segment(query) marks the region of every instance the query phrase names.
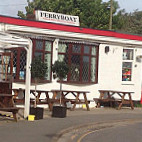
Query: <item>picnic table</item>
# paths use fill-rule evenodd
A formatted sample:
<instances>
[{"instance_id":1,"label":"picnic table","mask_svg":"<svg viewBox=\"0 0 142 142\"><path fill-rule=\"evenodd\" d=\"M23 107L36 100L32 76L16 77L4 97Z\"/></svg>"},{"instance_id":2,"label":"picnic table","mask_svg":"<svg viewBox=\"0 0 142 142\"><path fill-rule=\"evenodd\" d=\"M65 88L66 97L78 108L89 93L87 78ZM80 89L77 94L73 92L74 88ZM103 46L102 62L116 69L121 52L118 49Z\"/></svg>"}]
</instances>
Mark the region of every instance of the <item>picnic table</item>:
<instances>
[{"instance_id":1,"label":"picnic table","mask_svg":"<svg viewBox=\"0 0 142 142\"><path fill-rule=\"evenodd\" d=\"M36 93L35 95L35 90L32 89L31 91L30 89L30 93L34 95L35 97L36 95L36 104L48 104L49 110L51 111L53 107L54 104L56 103L60 103L60 99L57 97L59 93L61 93L61 98L63 99L61 99L63 104L66 105L67 102L71 102L73 105L72 110L74 110L76 106L76 104L86 104L86 107L88 111L90 110L89 105L88 106L89 102L87 99L87 93L90 93L87 91L77 91L63 90L60 92L60 90L53 90L49 91L45 90L36 90L37 95ZM24 96L23 99L18 99L17 97L19 92L22 91L25 93L25 89L21 89L22 88L18 89L12 89L14 92L14 101L20 103L24 103ZM73 95L74 99L71 99L67 98L67 95L69 94ZM41 94L44 94L45 95L45 99L41 99ZM83 99L80 99L80 94L83 94ZM30 102L33 103L34 101L34 99L31 99ZM53 94L52 95L52 97L49 96L49 93Z\"/></svg>"},{"instance_id":2,"label":"picnic table","mask_svg":"<svg viewBox=\"0 0 142 142\"><path fill-rule=\"evenodd\" d=\"M67 90L60 90L62 91L58 90L51 90L51 91L53 94L52 100L50 101L52 101L50 106L52 107L54 103L58 101L59 103L60 99L56 97L60 94L61 96L62 104L63 102L66 106L66 102L71 102L73 105L72 110L74 110L76 106L76 104L86 104L86 107L89 112L90 109L88 103L89 105L89 101L87 99L87 93L90 93L87 91L81 91ZM67 94L68 95L71 94L74 98L75 99L71 99L67 98ZM80 99L79 96L80 98L80 94L83 94L83 98L85 99Z\"/></svg>"},{"instance_id":3,"label":"picnic table","mask_svg":"<svg viewBox=\"0 0 142 142\"><path fill-rule=\"evenodd\" d=\"M99 90L100 94L100 97L97 99L98 98L94 98L95 101L99 101L97 103L97 107L100 107L100 103L103 102L109 102L112 107L112 103L115 102L119 103L118 109L121 109L122 105L125 104L130 104L131 109L134 109L134 107L131 94L135 92L125 91L111 90ZM114 96L116 94L121 98L119 99L115 99ZM127 101L125 98L125 97L127 94L129 98Z\"/></svg>"},{"instance_id":4,"label":"picnic table","mask_svg":"<svg viewBox=\"0 0 142 142\"><path fill-rule=\"evenodd\" d=\"M49 92L51 91L43 90L36 90L36 93L34 89L31 89L30 92L32 94L36 97L36 104L46 104L50 105L49 102L49 98L50 100L49 96ZM14 101L18 104L19 102L19 104L23 103L24 105L25 99L24 101L25 93L25 89L24 89L18 88L20 89L12 89L14 92ZM33 104L34 104L35 99L31 98L30 99L30 103ZM45 95L45 99L40 99L42 93L43 94ZM18 97L21 91L22 93L23 91L23 99L20 95L20 98ZM49 107L50 109L50 106Z\"/></svg>"}]
</instances>

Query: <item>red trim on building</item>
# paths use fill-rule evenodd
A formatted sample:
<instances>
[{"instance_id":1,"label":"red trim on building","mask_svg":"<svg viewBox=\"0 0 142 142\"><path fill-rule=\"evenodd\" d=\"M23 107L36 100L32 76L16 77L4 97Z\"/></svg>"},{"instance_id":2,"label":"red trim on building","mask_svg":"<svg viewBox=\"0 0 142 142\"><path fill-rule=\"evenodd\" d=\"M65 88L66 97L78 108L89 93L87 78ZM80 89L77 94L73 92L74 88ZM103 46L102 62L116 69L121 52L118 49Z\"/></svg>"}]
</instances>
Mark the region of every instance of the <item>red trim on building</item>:
<instances>
[{"instance_id":1,"label":"red trim on building","mask_svg":"<svg viewBox=\"0 0 142 142\"><path fill-rule=\"evenodd\" d=\"M25 26L38 28L45 29L56 30L70 32L86 34L88 34L102 36L106 36L120 38L124 39L135 40L142 41L142 36L133 35L121 33L114 32L112 31L98 30L86 28L77 27L73 26L69 26L58 24L42 22L36 21L26 20L18 18L9 17L3 16L0 15L0 23L13 24L11 25Z\"/></svg>"}]
</instances>

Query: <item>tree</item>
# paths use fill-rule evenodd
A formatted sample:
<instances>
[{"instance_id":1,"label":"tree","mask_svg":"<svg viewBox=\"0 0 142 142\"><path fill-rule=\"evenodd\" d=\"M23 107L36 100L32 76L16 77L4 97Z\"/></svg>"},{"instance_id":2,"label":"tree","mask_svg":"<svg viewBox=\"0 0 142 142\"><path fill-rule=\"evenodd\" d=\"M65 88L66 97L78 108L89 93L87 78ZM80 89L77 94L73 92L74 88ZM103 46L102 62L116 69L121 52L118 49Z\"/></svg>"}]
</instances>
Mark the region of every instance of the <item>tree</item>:
<instances>
[{"instance_id":1,"label":"tree","mask_svg":"<svg viewBox=\"0 0 142 142\"><path fill-rule=\"evenodd\" d=\"M125 19L127 20L123 26L122 29L124 31L128 31L126 32L137 34L141 34L142 36L142 11L136 11L138 10L134 11L133 13L128 13L130 14L125 15Z\"/></svg>"},{"instance_id":2,"label":"tree","mask_svg":"<svg viewBox=\"0 0 142 142\"><path fill-rule=\"evenodd\" d=\"M33 19L34 13L33 15L34 10L38 9L39 10L48 11L66 14L79 16L80 20L80 26L83 27L99 29L108 30L109 26L110 8L110 1L108 2L104 2L101 0L52 0L34 0L31 2L27 0L28 4L29 5L25 7L26 11L25 15L22 11L18 11L18 16L22 18L27 19L28 18ZM131 13L127 13L126 14L125 9L120 9L118 12L119 7L118 2L114 0L113 1L113 6L112 16L113 14L112 21L112 30L123 32L138 34L142 34L142 11L137 11L137 10Z\"/></svg>"},{"instance_id":3,"label":"tree","mask_svg":"<svg viewBox=\"0 0 142 142\"><path fill-rule=\"evenodd\" d=\"M110 3L108 2L102 2L102 0L53 0L33 0L33 2L31 2L28 0L27 0L28 4L29 5L25 7L26 11L26 13L25 15L22 11L18 11L18 16L22 18L28 18L28 15L33 15L33 11L36 9L42 10L44 11L48 11L66 14L74 15L79 16L80 20L80 23L81 27L85 27L99 29L108 29L109 22L110 8ZM113 3L113 13L114 15L119 7L117 2L115 0Z\"/></svg>"},{"instance_id":4,"label":"tree","mask_svg":"<svg viewBox=\"0 0 142 142\"><path fill-rule=\"evenodd\" d=\"M53 71L54 78L58 78L58 79L60 82L60 106L61 104L61 98L62 84L63 79L66 79L67 77L68 71L69 73L69 68L67 64L63 61L56 61L53 66L52 69L52 73Z\"/></svg>"},{"instance_id":5,"label":"tree","mask_svg":"<svg viewBox=\"0 0 142 142\"><path fill-rule=\"evenodd\" d=\"M38 84L40 80L45 78L47 74L47 68L48 70L47 64L46 64L42 61L41 57L37 57L33 59L31 66L31 75L33 80L34 78L35 84L35 97L36 99L36 95L37 85ZM36 107L36 100L35 100L34 107Z\"/></svg>"}]
</instances>

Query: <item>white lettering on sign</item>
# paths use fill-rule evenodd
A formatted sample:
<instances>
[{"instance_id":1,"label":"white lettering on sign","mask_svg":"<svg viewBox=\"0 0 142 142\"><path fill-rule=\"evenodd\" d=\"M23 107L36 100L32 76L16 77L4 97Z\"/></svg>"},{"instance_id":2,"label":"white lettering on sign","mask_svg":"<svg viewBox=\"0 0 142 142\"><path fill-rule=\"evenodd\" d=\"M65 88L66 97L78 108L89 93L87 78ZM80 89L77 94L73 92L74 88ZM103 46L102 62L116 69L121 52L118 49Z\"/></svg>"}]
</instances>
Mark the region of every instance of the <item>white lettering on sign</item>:
<instances>
[{"instance_id":1,"label":"white lettering on sign","mask_svg":"<svg viewBox=\"0 0 142 142\"><path fill-rule=\"evenodd\" d=\"M38 10L34 13L36 13L36 20L47 22L50 22L63 24L77 26L79 26L79 17L77 16L67 15L58 13L43 11Z\"/></svg>"}]
</instances>

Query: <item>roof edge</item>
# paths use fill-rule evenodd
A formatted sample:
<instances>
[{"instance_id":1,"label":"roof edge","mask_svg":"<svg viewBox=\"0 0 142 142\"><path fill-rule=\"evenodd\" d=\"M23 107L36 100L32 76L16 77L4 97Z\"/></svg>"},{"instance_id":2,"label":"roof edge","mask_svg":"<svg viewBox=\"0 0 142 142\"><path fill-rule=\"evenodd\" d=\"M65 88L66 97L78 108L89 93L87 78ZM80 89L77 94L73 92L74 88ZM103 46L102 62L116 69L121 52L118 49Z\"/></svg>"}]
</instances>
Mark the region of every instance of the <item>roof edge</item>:
<instances>
[{"instance_id":1,"label":"roof edge","mask_svg":"<svg viewBox=\"0 0 142 142\"><path fill-rule=\"evenodd\" d=\"M142 41L142 36L129 34L116 32L115 31L103 30L94 29L78 27L74 26L65 25L53 23L38 21L24 19L12 17L0 15L0 23L11 24L13 25L24 26L39 28L44 29L56 30L70 32L86 34L88 34L102 36L106 36L118 38L124 39L135 40Z\"/></svg>"}]
</instances>

